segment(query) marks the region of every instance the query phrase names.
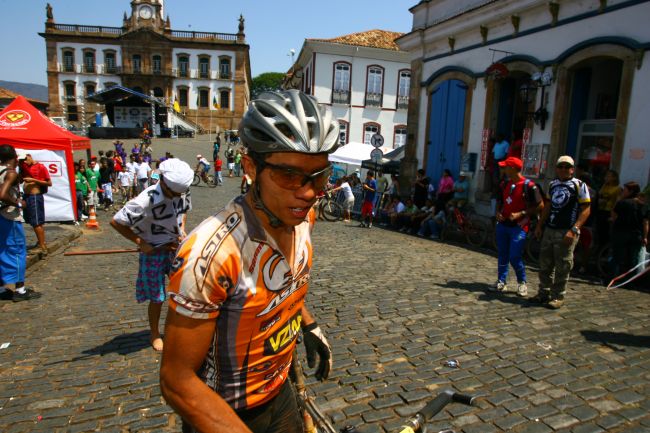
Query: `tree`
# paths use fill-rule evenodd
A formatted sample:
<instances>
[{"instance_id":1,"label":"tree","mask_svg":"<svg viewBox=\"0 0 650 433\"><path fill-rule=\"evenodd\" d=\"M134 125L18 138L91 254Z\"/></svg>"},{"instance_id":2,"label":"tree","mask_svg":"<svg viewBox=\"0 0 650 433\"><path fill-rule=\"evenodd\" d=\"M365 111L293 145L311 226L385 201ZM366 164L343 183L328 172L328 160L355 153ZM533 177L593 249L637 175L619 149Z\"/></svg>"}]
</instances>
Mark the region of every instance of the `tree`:
<instances>
[{"instance_id":1,"label":"tree","mask_svg":"<svg viewBox=\"0 0 650 433\"><path fill-rule=\"evenodd\" d=\"M252 79L251 92L253 100L261 93L265 91L272 91L280 89L285 75L284 73L274 72L266 72L268 73L263 73L257 76Z\"/></svg>"}]
</instances>

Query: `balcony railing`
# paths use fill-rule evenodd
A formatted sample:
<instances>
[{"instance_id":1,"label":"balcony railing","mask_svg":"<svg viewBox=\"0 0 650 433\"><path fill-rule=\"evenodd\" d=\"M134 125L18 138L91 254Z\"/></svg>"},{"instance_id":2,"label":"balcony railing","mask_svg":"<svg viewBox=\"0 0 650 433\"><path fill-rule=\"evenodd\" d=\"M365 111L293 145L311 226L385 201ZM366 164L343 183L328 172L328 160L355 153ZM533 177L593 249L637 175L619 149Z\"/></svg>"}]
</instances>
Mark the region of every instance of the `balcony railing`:
<instances>
[{"instance_id":1,"label":"balcony railing","mask_svg":"<svg viewBox=\"0 0 650 433\"><path fill-rule=\"evenodd\" d=\"M408 109L409 97L407 96L398 96L397 101L397 109Z\"/></svg>"},{"instance_id":2,"label":"balcony railing","mask_svg":"<svg viewBox=\"0 0 650 433\"><path fill-rule=\"evenodd\" d=\"M96 72L96 65L92 64L93 65L88 64L84 64L83 67L83 72L86 73L90 73L95 74Z\"/></svg>"},{"instance_id":3,"label":"balcony railing","mask_svg":"<svg viewBox=\"0 0 650 433\"><path fill-rule=\"evenodd\" d=\"M199 70L199 78L205 79L209 79L210 77L210 71L201 70L200 72Z\"/></svg>"},{"instance_id":4,"label":"balcony railing","mask_svg":"<svg viewBox=\"0 0 650 433\"><path fill-rule=\"evenodd\" d=\"M113 65L108 66L104 65L104 69L103 70L105 74L117 74L121 73L121 67L120 67Z\"/></svg>"},{"instance_id":5,"label":"balcony railing","mask_svg":"<svg viewBox=\"0 0 650 433\"><path fill-rule=\"evenodd\" d=\"M189 39L210 40L233 41L237 41L237 34L219 33L204 32L192 31L182 31L172 30L171 37L177 39Z\"/></svg>"},{"instance_id":6,"label":"balcony railing","mask_svg":"<svg viewBox=\"0 0 650 433\"><path fill-rule=\"evenodd\" d=\"M365 104L366 106L377 107L381 107L382 105L382 94L378 93L366 93L365 100Z\"/></svg>"},{"instance_id":7,"label":"balcony railing","mask_svg":"<svg viewBox=\"0 0 650 433\"><path fill-rule=\"evenodd\" d=\"M350 92L346 90L333 90L332 97L332 103L343 104L349 104L350 102Z\"/></svg>"},{"instance_id":8,"label":"balcony railing","mask_svg":"<svg viewBox=\"0 0 650 433\"><path fill-rule=\"evenodd\" d=\"M59 64L59 72L65 72L72 73L76 72L76 65L72 64Z\"/></svg>"},{"instance_id":9,"label":"balcony railing","mask_svg":"<svg viewBox=\"0 0 650 433\"><path fill-rule=\"evenodd\" d=\"M232 77L232 75L230 71L220 71L219 74L218 78L221 79L231 79Z\"/></svg>"}]
</instances>

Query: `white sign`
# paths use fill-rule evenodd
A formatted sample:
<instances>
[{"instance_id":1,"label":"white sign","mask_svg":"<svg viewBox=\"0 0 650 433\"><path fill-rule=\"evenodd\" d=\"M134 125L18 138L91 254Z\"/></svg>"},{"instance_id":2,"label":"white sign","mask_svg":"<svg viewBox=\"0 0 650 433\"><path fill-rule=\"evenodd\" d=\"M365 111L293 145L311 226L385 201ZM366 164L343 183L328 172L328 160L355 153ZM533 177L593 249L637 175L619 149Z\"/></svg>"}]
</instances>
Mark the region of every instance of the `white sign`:
<instances>
[{"instance_id":1,"label":"white sign","mask_svg":"<svg viewBox=\"0 0 650 433\"><path fill-rule=\"evenodd\" d=\"M146 122L150 123L151 115L151 107L114 107L114 126L120 128L131 128L142 127Z\"/></svg>"},{"instance_id":2,"label":"white sign","mask_svg":"<svg viewBox=\"0 0 650 433\"><path fill-rule=\"evenodd\" d=\"M384 143L384 139L383 136L377 133L375 134L373 134L370 141L372 146L374 146L376 148L382 147Z\"/></svg>"},{"instance_id":3,"label":"white sign","mask_svg":"<svg viewBox=\"0 0 650 433\"><path fill-rule=\"evenodd\" d=\"M383 157L383 153L380 149L376 148L378 149L373 149L370 154L371 158L372 161L377 164L380 163Z\"/></svg>"},{"instance_id":4,"label":"white sign","mask_svg":"<svg viewBox=\"0 0 650 433\"><path fill-rule=\"evenodd\" d=\"M31 154L34 160L44 165L50 174L52 185L44 195L45 219L46 222L59 221L71 221L75 220L71 197L70 182L68 175L64 150L44 150L22 149L25 152Z\"/></svg>"}]
</instances>

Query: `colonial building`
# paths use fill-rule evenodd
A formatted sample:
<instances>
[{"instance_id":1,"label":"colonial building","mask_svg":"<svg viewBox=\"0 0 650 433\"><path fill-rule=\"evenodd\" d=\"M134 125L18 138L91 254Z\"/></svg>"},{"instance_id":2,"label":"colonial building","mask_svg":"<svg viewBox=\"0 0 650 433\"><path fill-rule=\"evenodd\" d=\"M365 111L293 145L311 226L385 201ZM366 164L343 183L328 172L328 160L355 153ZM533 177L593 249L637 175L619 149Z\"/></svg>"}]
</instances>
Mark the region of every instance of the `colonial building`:
<instances>
[{"instance_id":1,"label":"colonial building","mask_svg":"<svg viewBox=\"0 0 650 433\"><path fill-rule=\"evenodd\" d=\"M410 52L413 81L409 111L407 148L401 171L411 177L416 168L424 167L429 175L437 179L443 169L448 168L457 175L464 157L465 167L473 169L474 196L480 206L489 196L488 137L496 135L523 137L524 174L543 183L555 176L554 165L559 155L569 154L588 171L597 189L601 185L606 169L620 171L622 183L633 180L644 186L650 179L650 146L646 126L650 113L650 63L643 56L650 47L650 28L646 25L650 12L650 2L630 0L564 0L560 1L534 0L423 0L409 10L413 15L412 31L396 41L400 48ZM472 155L477 157L476 167L472 167Z\"/></svg>"},{"instance_id":2,"label":"colonial building","mask_svg":"<svg viewBox=\"0 0 650 433\"><path fill-rule=\"evenodd\" d=\"M244 19L240 16L238 33L215 33L172 29L169 16L164 14L164 0L132 0L130 15L124 14L122 27L108 27L80 24L60 24L55 22L52 9L48 3L45 32L39 34L46 40L50 115L56 116L67 115L70 121L78 121L85 97L115 85L120 85L148 95L152 94L162 99L170 109L176 102L188 119L195 120L204 128L236 129L249 100L249 86L251 82L249 51L244 32ZM86 112L94 111L97 107L84 107Z\"/></svg>"},{"instance_id":3,"label":"colonial building","mask_svg":"<svg viewBox=\"0 0 650 433\"><path fill-rule=\"evenodd\" d=\"M378 30L373 30L328 39L306 39L295 63L290 70L285 81L285 87L296 88L316 97L320 103L331 105L334 116L339 120L341 131L341 142L360 142L369 143L373 134L378 133L384 137L384 146L395 148L406 143L406 120L411 76L408 53L400 51L394 41L401 33Z\"/></svg>"}]
</instances>

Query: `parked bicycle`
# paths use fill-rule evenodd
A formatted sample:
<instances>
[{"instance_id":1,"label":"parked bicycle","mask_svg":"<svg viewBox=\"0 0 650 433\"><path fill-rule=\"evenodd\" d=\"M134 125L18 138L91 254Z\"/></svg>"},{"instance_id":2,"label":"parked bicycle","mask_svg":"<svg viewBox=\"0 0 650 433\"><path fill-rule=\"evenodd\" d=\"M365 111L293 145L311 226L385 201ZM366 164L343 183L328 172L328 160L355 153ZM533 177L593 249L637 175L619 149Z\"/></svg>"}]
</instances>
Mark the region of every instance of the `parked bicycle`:
<instances>
[{"instance_id":1,"label":"parked bicycle","mask_svg":"<svg viewBox=\"0 0 650 433\"><path fill-rule=\"evenodd\" d=\"M323 196L319 200L316 205L318 210L318 217L321 218L321 217L330 222L341 220L343 217L343 208L337 201L337 194L332 192L333 191L325 190Z\"/></svg>"},{"instance_id":2,"label":"parked bicycle","mask_svg":"<svg viewBox=\"0 0 650 433\"><path fill-rule=\"evenodd\" d=\"M215 188L217 186L214 181L214 176L211 174L207 174L201 170L195 170L194 175L193 183L190 185L195 186L199 185L202 180L207 186L211 188Z\"/></svg>"},{"instance_id":3,"label":"parked bicycle","mask_svg":"<svg viewBox=\"0 0 650 433\"><path fill-rule=\"evenodd\" d=\"M471 209L467 205L462 209L455 207L451 208L447 215L447 222L442 230L441 237L442 240L447 240L457 234L462 234L470 245L477 247L482 246L486 241L488 233L488 229L487 224L476 216Z\"/></svg>"}]
</instances>

